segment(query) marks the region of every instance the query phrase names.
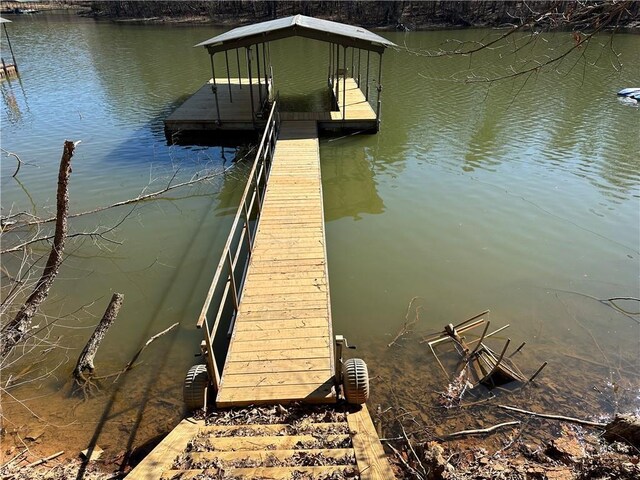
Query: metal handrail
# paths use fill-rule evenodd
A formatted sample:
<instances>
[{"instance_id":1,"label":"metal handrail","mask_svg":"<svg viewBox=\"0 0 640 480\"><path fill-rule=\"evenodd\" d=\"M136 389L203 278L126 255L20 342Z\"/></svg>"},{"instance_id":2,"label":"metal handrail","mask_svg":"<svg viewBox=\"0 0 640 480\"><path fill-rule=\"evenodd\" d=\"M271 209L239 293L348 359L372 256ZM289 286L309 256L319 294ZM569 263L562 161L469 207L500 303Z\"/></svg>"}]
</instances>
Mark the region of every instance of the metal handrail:
<instances>
[{"instance_id":1,"label":"metal handrail","mask_svg":"<svg viewBox=\"0 0 640 480\"><path fill-rule=\"evenodd\" d=\"M205 327L205 339L204 352L211 382L217 392L220 381L220 374L213 351L213 345L228 299L232 299L232 320L236 317L249 260L252 253L256 232L251 230L250 223L255 210L255 222L259 219L269 172L278 135L280 120L278 105L280 95L276 93L259 147L254 159L245 188L212 281L196 325L199 328ZM224 281L224 288L218 301L213 325L210 325L208 315L215 293ZM242 268L241 272L236 272L239 264ZM239 239L234 240L240 231Z\"/></svg>"}]
</instances>

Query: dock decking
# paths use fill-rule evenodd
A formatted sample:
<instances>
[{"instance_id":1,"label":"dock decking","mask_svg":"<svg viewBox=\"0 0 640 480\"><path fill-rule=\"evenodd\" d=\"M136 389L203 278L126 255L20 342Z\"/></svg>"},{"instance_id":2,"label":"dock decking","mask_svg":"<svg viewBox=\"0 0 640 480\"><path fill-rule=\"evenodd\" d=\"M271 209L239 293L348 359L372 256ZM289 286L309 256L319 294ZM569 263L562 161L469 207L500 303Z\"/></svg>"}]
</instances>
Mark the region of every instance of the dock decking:
<instances>
[{"instance_id":1,"label":"dock decking","mask_svg":"<svg viewBox=\"0 0 640 480\"><path fill-rule=\"evenodd\" d=\"M331 112L331 120L347 120L352 121L369 120L376 121L376 113L367 100L364 93L362 92L354 78L348 77L346 79L339 77L334 88L333 93L338 105L338 111Z\"/></svg>"},{"instance_id":2,"label":"dock decking","mask_svg":"<svg viewBox=\"0 0 640 480\"><path fill-rule=\"evenodd\" d=\"M252 130L256 128L252 111L257 114L263 112L264 102L269 98L269 89L262 79L259 86L257 78L252 79L252 88L250 87L248 78L216 78L216 83L218 98L218 108L216 108L215 96L212 90L214 83L213 77L190 97L165 120L165 128L170 132L208 130ZM251 92L253 92L253 105L251 101Z\"/></svg>"},{"instance_id":3,"label":"dock decking","mask_svg":"<svg viewBox=\"0 0 640 480\"><path fill-rule=\"evenodd\" d=\"M213 79L210 80L173 112L165 121L165 132L168 139L179 132L211 132L211 135L226 135L230 132L257 131L265 126L265 119L259 116L252 116L251 98L248 78L217 78L218 108L212 91ZM317 121L317 129L321 131L336 132L377 131L378 127L377 115L355 80L350 77L340 78L335 81L340 84L334 88L333 97L338 110L317 112L297 112L280 111L282 121ZM253 79L254 114L264 113L260 100L264 101L272 93L263 80L259 91L257 80ZM218 109L220 113L218 121Z\"/></svg>"},{"instance_id":4,"label":"dock decking","mask_svg":"<svg viewBox=\"0 0 640 480\"><path fill-rule=\"evenodd\" d=\"M255 242L216 401L218 407L278 402L335 403L333 341L326 256L319 150L316 122L284 122L281 127L272 165Z\"/></svg>"}]
</instances>

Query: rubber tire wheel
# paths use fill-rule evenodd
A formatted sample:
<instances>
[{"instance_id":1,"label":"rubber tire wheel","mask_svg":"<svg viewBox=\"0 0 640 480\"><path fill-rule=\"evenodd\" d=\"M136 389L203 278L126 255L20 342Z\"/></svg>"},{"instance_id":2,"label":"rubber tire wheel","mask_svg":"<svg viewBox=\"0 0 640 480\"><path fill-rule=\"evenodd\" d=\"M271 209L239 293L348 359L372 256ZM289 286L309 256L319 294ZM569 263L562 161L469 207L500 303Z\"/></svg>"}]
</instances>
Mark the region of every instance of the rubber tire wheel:
<instances>
[{"instance_id":1,"label":"rubber tire wheel","mask_svg":"<svg viewBox=\"0 0 640 480\"><path fill-rule=\"evenodd\" d=\"M183 387L183 399L188 411L193 411L204 407L205 396L205 390L209 383L209 380L206 365L202 364L198 364L193 366L188 370Z\"/></svg>"},{"instance_id":2,"label":"rubber tire wheel","mask_svg":"<svg viewBox=\"0 0 640 480\"><path fill-rule=\"evenodd\" d=\"M369 382L368 369L366 363L361 358L353 358L345 361L342 366L343 384L344 395L348 403L353 404L365 404L369 397Z\"/></svg>"}]
</instances>

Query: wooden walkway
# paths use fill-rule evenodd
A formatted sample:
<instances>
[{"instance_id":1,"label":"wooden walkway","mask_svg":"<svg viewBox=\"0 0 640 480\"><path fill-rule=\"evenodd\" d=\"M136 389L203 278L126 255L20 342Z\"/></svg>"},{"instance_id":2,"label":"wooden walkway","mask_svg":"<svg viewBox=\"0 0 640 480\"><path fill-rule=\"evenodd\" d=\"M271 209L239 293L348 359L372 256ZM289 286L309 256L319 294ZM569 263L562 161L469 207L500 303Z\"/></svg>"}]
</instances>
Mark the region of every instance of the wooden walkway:
<instances>
[{"instance_id":1,"label":"wooden walkway","mask_svg":"<svg viewBox=\"0 0 640 480\"><path fill-rule=\"evenodd\" d=\"M256 237L216 402L218 407L280 402L335 403L333 339L326 258L325 238L319 151L316 122L285 122L281 126Z\"/></svg>"},{"instance_id":2,"label":"wooden walkway","mask_svg":"<svg viewBox=\"0 0 640 480\"><path fill-rule=\"evenodd\" d=\"M205 425L204 420L184 419L126 478L133 480L180 479L187 480L197 476L211 478L274 479L326 478L330 475L334 478L359 478L363 480L389 480L395 477L384 453L366 406L354 408L345 414L337 413L335 421L319 423L304 418L285 423L226 425Z\"/></svg>"}]
</instances>

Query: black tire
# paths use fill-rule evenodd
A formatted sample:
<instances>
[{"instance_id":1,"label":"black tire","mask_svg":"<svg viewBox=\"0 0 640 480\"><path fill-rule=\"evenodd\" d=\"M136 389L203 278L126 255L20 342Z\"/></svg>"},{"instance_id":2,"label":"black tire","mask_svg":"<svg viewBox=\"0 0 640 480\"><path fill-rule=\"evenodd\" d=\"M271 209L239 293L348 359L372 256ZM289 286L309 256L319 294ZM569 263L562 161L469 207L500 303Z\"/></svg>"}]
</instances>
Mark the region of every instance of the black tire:
<instances>
[{"instance_id":1,"label":"black tire","mask_svg":"<svg viewBox=\"0 0 640 480\"><path fill-rule=\"evenodd\" d=\"M202 364L198 364L192 366L187 373L183 387L183 399L188 410L191 411L203 408L205 401L205 390L209 383L209 380L206 365Z\"/></svg>"},{"instance_id":2,"label":"black tire","mask_svg":"<svg viewBox=\"0 0 640 480\"><path fill-rule=\"evenodd\" d=\"M367 365L361 358L353 358L345 361L342 368L343 380L343 388L345 397L348 403L353 404L365 404L369 397L369 379Z\"/></svg>"}]
</instances>

